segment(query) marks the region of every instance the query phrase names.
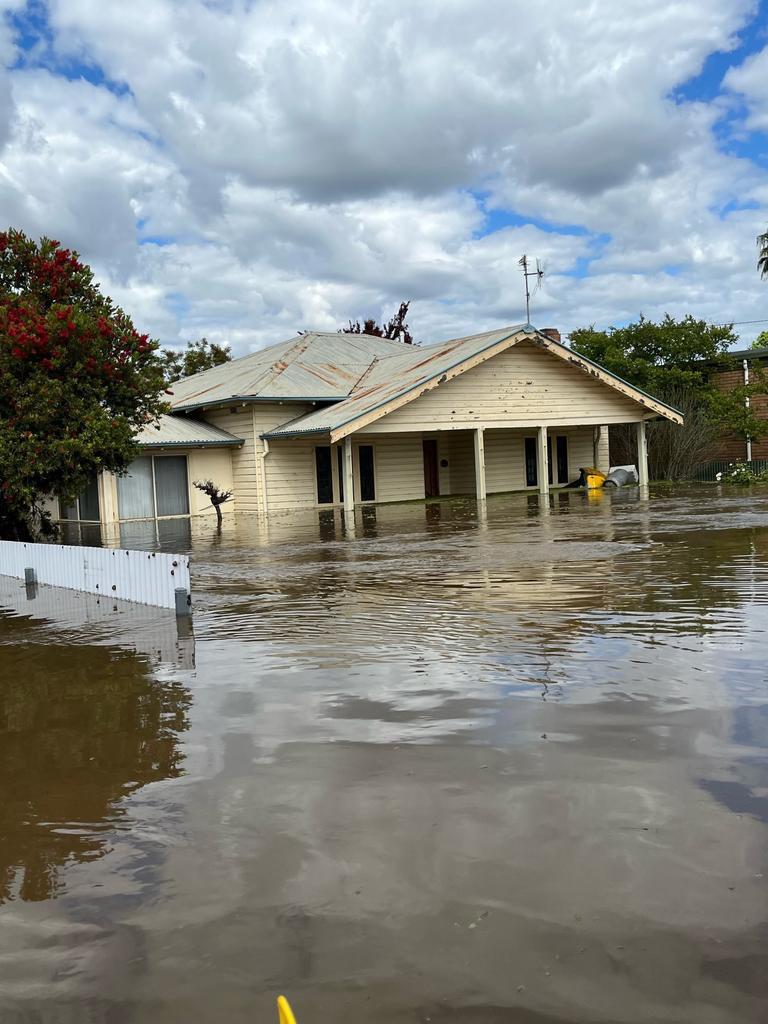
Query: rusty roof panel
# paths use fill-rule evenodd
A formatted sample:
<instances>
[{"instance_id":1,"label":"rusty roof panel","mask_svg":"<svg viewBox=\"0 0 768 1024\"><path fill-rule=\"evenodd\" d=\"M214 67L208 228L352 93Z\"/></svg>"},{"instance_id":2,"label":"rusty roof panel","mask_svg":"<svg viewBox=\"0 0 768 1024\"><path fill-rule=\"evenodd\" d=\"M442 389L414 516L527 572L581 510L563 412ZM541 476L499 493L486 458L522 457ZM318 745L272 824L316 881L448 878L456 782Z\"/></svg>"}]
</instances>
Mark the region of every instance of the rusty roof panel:
<instances>
[{"instance_id":1,"label":"rusty roof panel","mask_svg":"<svg viewBox=\"0 0 768 1024\"><path fill-rule=\"evenodd\" d=\"M364 335L312 332L180 380L172 386L171 407L176 410L226 403L228 399L295 400L305 399L339 401L345 397L375 359L401 353L404 347L401 342Z\"/></svg>"},{"instance_id":2,"label":"rusty roof panel","mask_svg":"<svg viewBox=\"0 0 768 1024\"><path fill-rule=\"evenodd\" d=\"M508 339L512 345L517 337L541 338L531 325L518 325L421 347L367 335L311 332L185 379L173 385L172 409L179 411L237 402L260 401L322 402L321 408L272 430L264 436L276 438L335 431L415 390ZM589 362L561 344L547 338L546 345L560 357L575 359L582 365Z\"/></svg>"},{"instance_id":3,"label":"rusty roof panel","mask_svg":"<svg viewBox=\"0 0 768 1024\"><path fill-rule=\"evenodd\" d=\"M447 343L413 348L404 353L401 347L398 353L388 357L379 358L348 397L336 404L324 407L271 431L264 436L271 438L287 437L334 430L394 399L415 389L454 367L504 340L522 332L525 328L521 325L453 340Z\"/></svg>"}]
</instances>

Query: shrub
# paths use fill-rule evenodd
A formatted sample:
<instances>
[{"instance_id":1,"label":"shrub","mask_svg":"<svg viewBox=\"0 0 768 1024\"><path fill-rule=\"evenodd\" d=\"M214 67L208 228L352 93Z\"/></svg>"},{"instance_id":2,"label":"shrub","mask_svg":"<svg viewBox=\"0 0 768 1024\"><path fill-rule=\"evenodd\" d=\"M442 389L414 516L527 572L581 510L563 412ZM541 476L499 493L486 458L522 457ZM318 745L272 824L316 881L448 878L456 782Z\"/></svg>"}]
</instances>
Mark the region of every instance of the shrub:
<instances>
[{"instance_id":1,"label":"shrub","mask_svg":"<svg viewBox=\"0 0 768 1024\"><path fill-rule=\"evenodd\" d=\"M725 484L747 485L757 483L768 483L768 470L755 470L747 463L732 463L727 470L716 474L716 480Z\"/></svg>"}]
</instances>

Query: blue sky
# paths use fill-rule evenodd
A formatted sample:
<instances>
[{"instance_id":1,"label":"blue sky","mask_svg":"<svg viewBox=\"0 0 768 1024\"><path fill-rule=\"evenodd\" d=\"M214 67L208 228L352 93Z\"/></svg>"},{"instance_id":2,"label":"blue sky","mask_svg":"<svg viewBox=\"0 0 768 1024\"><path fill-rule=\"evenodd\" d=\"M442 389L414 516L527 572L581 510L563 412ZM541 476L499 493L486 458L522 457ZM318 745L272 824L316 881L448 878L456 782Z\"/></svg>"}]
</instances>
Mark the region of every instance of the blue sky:
<instances>
[{"instance_id":1,"label":"blue sky","mask_svg":"<svg viewBox=\"0 0 768 1024\"><path fill-rule=\"evenodd\" d=\"M412 328L425 342L522 319L523 288L518 261L524 251L547 269L531 318L541 326L619 325L640 316L692 313L714 322L768 320L768 285L755 274L755 235L768 227L768 21L765 5L746 0L650 3L637 0L598 0L588 7L556 0L544 10L513 0L454 0L449 18L438 0L407 6L394 0L359 0L345 7L329 0L285 0L279 5L189 0L134 0L130 6L83 0L0 0L0 197L3 219L36 235L51 234L78 249L102 282L142 327L171 345L205 334L245 352L310 327L331 329L351 317L386 314L404 298L412 299ZM739 331L744 344L764 325L750 323Z\"/></svg>"}]
</instances>

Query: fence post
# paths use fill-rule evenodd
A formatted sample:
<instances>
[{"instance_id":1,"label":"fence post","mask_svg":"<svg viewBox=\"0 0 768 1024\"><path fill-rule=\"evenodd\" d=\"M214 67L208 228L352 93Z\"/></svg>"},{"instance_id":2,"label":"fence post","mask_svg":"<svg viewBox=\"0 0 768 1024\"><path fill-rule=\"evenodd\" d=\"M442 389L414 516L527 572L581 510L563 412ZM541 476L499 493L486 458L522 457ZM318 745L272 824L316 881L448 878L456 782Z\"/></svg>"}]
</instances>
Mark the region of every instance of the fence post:
<instances>
[{"instance_id":1,"label":"fence post","mask_svg":"<svg viewBox=\"0 0 768 1024\"><path fill-rule=\"evenodd\" d=\"M176 616L180 618L191 616L192 612L191 605L191 595L185 588L177 588L175 591L175 608Z\"/></svg>"}]
</instances>

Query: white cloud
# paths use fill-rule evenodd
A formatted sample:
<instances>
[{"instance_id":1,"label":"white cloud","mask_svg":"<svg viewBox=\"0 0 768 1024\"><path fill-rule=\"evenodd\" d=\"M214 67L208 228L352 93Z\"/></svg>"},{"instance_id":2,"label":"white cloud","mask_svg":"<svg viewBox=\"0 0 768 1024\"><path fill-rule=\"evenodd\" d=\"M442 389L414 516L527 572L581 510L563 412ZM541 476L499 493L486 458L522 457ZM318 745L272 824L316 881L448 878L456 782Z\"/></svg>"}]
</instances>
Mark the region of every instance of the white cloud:
<instances>
[{"instance_id":1,"label":"white cloud","mask_svg":"<svg viewBox=\"0 0 768 1024\"><path fill-rule=\"evenodd\" d=\"M197 0L136 0L128 5L79 0L49 0L54 55L44 54L45 67L11 71L12 92L0 88L0 217L78 248L107 287L144 327L171 344L203 333L245 352L309 327L334 328L354 316L389 313L403 297L413 299L411 324L426 341L523 318L522 284L516 262L523 250L546 260L549 275L534 304L535 317L568 329L583 323L609 324L644 313L690 312L716 320L760 318L768 294L754 272L754 237L768 222L766 177L754 163L721 152L713 128L729 101L675 103L670 92L700 71L709 53L734 47L734 35L755 11L751 0L650 3L645 0L596 0L588 6L557 0L542 8L515 0L443 0L404 5L391 0L291 0L210 4ZM763 53L730 70L726 86L748 98L756 127L764 97ZM582 227L581 233L516 224L483 237L482 190L489 208L513 210L524 220ZM0 57L9 65L17 56L8 26L0 38ZM98 84L61 77L79 67Z\"/></svg>"},{"instance_id":2,"label":"white cloud","mask_svg":"<svg viewBox=\"0 0 768 1024\"><path fill-rule=\"evenodd\" d=\"M725 87L733 92L742 96L747 105L749 113L745 126L748 130L768 132L768 46L749 57L740 66L729 69L724 80Z\"/></svg>"}]
</instances>

